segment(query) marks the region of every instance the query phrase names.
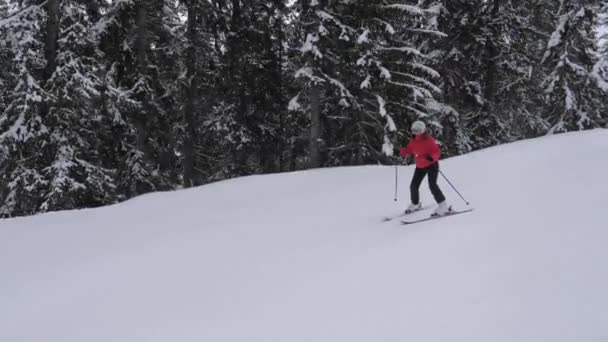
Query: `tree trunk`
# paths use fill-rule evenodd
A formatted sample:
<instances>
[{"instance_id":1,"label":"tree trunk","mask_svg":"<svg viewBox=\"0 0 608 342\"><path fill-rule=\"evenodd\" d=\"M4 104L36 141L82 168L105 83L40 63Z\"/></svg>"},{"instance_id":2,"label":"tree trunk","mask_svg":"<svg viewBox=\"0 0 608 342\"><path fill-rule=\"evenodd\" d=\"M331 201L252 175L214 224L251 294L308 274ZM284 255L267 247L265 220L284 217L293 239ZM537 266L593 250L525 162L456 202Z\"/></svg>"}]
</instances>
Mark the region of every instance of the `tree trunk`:
<instances>
[{"instance_id":1,"label":"tree trunk","mask_svg":"<svg viewBox=\"0 0 608 342\"><path fill-rule=\"evenodd\" d=\"M198 22L199 14L197 10L197 0L190 0L188 4L188 20L187 27L188 45L186 61L188 84L186 91L186 101L184 111L186 136L184 140L184 187L191 187L195 185L194 177L195 163L195 158L194 147L196 136L196 132L195 128L196 122L195 118L197 86L196 57L196 29Z\"/></svg>"},{"instance_id":2,"label":"tree trunk","mask_svg":"<svg viewBox=\"0 0 608 342\"><path fill-rule=\"evenodd\" d=\"M314 82L312 82L309 87L310 95L310 124L309 147L309 157L308 168L318 168L322 166L321 149L321 141L322 131L320 102L321 100L321 85ZM313 2L309 4L308 1L302 1L303 14L307 22L305 25L305 32L314 33L318 30L316 24L318 24L316 15L312 6ZM307 59L308 66L314 68L319 67L318 63L310 54ZM324 10L327 5L327 0L322 0L318 2L318 9Z\"/></svg>"},{"instance_id":3,"label":"tree trunk","mask_svg":"<svg viewBox=\"0 0 608 342\"><path fill-rule=\"evenodd\" d=\"M495 26L498 24L494 24L491 26L492 38L488 42L487 51L485 87L486 109L490 111L493 105L494 105L496 92L497 57L498 59L499 52L495 42L499 41L501 33L499 28ZM500 8L500 0L494 0L491 4L492 8L491 11L491 20L494 21L498 17Z\"/></svg>"},{"instance_id":4,"label":"tree trunk","mask_svg":"<svg viewBox=\"0 0 608 342\"><path fill-rule=\"evenodd\" d=\"M309 164L309 168L316 168L321 167L321 156L320 149L321 131L320 98L320 90L318 86L313 84L311 90L311 102L310 109L311 123L309 147L310 159Z\"/></svg>"},{"instance_id":5,"label":"tree trunk","mask_svg":"<svg viewBox=\"0 0 608 342\"><path fill-rule=\"evenodd\" d=\"M285 123L286 108L286 104L283 100L285 97L283 74L284 76L283 63L284 59L283 48L283 43L286 41L283 29L283 20L277 20L275 29L278 37L277 52L274 57L278 59L276 64L277 70L278 91L281 96L280 106L278 110L279 120L279 130L278 163L278 168L279 172L283 172L285 168L285 163L284 156L287 151L286 141L287 137L286 122ZM283 19L282 12L279 18Z\"/></svg>"},{"instance_id":6,"label":"tree trunk","mask_svg":"<svg viewBox=\"0 0 608 342\"><path fill-rule=\"evenodd\" d=\"M136 33L135 44L137 63L138 76L141 78L145 77L147 70L147 27L148 15L146 5L143 1L137 2L136 11ZM145 146L147 137L146 126L146 121L148 121L144 118L152 113L142 113L140 112L136 114L137 142L137 149L145 152L146 150ZM146 106L146 102L145 100L146 94L141 94L144 98L143 104L145 112Z\"/></svg>"},{"instance_id":7,"label":"tree trunk","mask_svg":"<svg viewBox=\"0 0 608 342\"><path fill-rule=\"evenodd\" d=\"M45 52L46 64L44 76L45 76L45 81L48 81L54 73L57 66L57 44L60 27L60 0L48 0L47 5L47 15L48 15L46 31Z\"/></svg>"},{"instance_id":8,"label":"tree trunk","mask_svg":"<svg viewBox=\"0 0 608 342\"><path fill-rule=\"evenodd\" d=\"M136 11L135 24L136 30L135 35L135 53L137 64L137 74L140 79L144 79L147 73L148 20L147 2L143 1L136 2ZM151 153L148 148L147 140L148 138L148 122L147 117L153 114L148 112L149 104L147 99L148 95L144 93L137 93L138 97L142 103L142 109L134 113L134 123L136 134L136 146L137 150L143 152L143 160L149 160ZM148 192L147 185L141 184L133 184L137 194Z\"/></svg>"}]
</instances>

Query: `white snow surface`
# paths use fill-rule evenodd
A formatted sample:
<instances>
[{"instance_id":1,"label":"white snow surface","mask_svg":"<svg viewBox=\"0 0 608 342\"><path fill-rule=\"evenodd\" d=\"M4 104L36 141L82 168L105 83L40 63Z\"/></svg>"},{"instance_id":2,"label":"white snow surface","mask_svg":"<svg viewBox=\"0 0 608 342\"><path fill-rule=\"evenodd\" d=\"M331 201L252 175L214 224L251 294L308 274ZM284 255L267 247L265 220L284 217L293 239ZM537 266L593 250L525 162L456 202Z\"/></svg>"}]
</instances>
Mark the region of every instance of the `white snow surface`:
<instances>
[{"instance_id":1,"label":"white snow surface","mask_svg":"<svg viewBox=\"0 0 608 342\"><path fill-rule=\"evenodd\" d=\"M177 192L146 195L121 204L99 209L64 212L0 221L0 342L293 342L380 341L469 342L608 341L608 199L608 130L597 130L580 133L562 134L495 147L442 161L441 168L476 208L473 212L410 226L380 221L383 216L399 213L406 204L412 167L400 167L400 202L393 202L394 166L337 168L242 178ZM440 185L456 209L465 207L442 179ZM425 180L421 196L428 205L432 200Z\"/></svg>"}]
</instances>

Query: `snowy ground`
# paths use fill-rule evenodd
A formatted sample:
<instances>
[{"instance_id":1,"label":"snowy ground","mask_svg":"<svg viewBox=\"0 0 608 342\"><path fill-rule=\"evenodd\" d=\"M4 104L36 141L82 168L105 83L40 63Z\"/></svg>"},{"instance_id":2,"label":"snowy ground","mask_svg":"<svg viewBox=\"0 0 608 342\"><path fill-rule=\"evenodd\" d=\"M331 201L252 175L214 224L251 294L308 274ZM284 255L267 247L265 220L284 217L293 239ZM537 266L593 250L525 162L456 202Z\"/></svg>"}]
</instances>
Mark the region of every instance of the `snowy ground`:
<instances>
[{"instance_id":1,"label":"snowy ground","mask_svg":"<svg viewBox=\"0 0 608 342\"><path fill-rule=\"evenodd\" d=\"M547 137L493 148L443 162L442 169L460 188L477 209L471 213L407 227L379 221L383 216L396 213L406 204L411 167L400 168L401 202L393 202L393 167L342 168L238 179L186 191L147 195L117 206L94 210L56 213L29 218L0 221L0 341L5 342L364 342L457 342L550 342L608 341L608 130ZM463 205L442 180L441 186L455 205ZM431 198L425 181L422 194L427 203Z\"/></svg>"}]
</instances>

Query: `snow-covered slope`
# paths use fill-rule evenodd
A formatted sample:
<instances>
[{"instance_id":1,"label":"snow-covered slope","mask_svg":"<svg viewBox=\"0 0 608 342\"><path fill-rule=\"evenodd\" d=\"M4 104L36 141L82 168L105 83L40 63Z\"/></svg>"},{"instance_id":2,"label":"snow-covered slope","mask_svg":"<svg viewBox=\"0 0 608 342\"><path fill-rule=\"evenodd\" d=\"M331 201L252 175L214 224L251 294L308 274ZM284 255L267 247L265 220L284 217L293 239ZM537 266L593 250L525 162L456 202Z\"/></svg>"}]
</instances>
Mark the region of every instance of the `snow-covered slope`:
<instances>
[{"instance_id":1,"label":"snow-covered slope","mask_svg":"<svg viewBox=\"0 0 608 342\"><path fill-rule=\"evenodd\" d=\"M380 223L382 216L398 213L406 203L412 167L400 168L400 203L393 202L394 169L390 167L342 168L243 178L179 192L148 195L111 207L0 221L0 342L349 342L366 341L473 342L608 341L608 130L553 136L501 146L444 161L441 168L477 208L474 212L407 227L394 222ZM457 208L463 204L441 179L440 184ZM427 203L431 198L425 181L422 194Z\"/></svg>"}]
</instances>

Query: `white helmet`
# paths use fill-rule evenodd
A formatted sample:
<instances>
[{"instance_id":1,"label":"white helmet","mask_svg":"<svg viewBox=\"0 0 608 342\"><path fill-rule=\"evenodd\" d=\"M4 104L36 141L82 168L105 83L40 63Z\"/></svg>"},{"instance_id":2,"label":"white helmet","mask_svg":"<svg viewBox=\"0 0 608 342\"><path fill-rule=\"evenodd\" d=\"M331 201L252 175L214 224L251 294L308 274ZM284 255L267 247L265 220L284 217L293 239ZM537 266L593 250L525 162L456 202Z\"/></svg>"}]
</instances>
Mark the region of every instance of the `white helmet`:
<instances>
[{"instance_id":1,"label":"white helmet","mask_svg":"<svg viewBox=\"0 0 608 342\"><path fill-rule=\"evenodd\" d=\"M421 134L425 132L426 130L426 126L424 122L420 121L416 121L412 124L411 129L412 133L415 134Z\"/></svg>"}]
</instances>

